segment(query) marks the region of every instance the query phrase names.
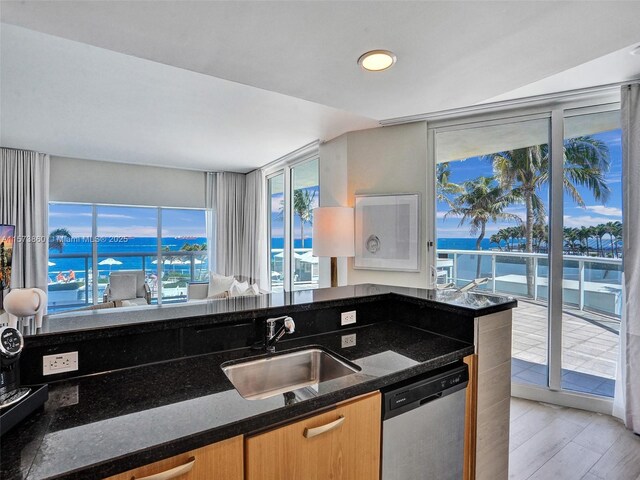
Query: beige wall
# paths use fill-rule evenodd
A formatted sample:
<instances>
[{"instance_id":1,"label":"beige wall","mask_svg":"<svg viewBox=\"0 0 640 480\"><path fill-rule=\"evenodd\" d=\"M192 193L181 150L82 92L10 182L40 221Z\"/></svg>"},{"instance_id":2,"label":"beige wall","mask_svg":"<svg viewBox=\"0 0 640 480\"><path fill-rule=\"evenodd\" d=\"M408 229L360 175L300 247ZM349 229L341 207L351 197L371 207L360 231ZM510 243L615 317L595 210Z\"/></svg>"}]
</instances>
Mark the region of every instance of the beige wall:
<instances>
[{"instance_id":1,"label":"beige wall","mask_svg":"<svg viewBox=\"0 0 640 480\"><path fill-rule=\"evenodd\" d=\"M131 205L160 206L192 208L205 208L205 172L135 165L111 162L97 161L52 156L50 172L50 201Z\"/></svg>"},{"instance_id":2,"label":"beige wall","mask_svg":"<svg viewBox=\"0 0 640 480\"><path fill-rule=\"evenodd\" d=\"M355 194L419 193L421 198L420 213L421 231L420 246L420 272L395 272L353 269L353 258L347 262L348 284L358 284L366 282L426 288L428 276L426 246L427 224L426 209L427 189L427 126L425 121L410 124L351 132L323 145L320 151L321 193L320 198L323 205L355 205ZM345 174L346 164L346 187L342 179Z\"/></svg>"}]
</instances>

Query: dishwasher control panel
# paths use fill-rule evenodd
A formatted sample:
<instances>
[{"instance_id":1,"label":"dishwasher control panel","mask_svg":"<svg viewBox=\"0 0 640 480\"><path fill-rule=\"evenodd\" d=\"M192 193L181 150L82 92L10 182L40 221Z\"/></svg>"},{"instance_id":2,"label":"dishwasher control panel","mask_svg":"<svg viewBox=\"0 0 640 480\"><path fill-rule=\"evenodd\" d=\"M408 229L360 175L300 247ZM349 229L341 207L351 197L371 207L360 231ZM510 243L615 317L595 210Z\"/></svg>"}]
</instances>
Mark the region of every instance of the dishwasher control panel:
<instances>
[{"instance_id":1,"label":"dishwasher control panel","mask_svg":"<svg viewBox=\"0 0 640 480\"><path fill-rule=\"evenodd\" d=\"M440 369L413 380L408 384L403 384L395 388L393 387L383 393L383 419L391 418L404 412L420 406L465 388L468 383L468 369L466 364L461 364L452 368Z\"/></svg>"}]
</instances>

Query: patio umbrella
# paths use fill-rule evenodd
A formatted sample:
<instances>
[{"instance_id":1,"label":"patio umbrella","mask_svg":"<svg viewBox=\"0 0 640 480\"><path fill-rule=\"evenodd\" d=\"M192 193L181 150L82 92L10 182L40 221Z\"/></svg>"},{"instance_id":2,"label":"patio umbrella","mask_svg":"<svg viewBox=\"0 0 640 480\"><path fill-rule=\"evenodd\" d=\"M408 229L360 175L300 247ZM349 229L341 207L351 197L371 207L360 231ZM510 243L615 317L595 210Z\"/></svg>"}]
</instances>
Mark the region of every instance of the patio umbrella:
<instances>
[{"instance_id":1,"label":"patio umbrella","mask_svg":"<svg viewBox=\"0 0 640 480\"><path fill-rule=\"evenodd\" d=\"M317 264L319 263L319 259L320 258L313 256L311 251L308 251L300 256L299 258L301 262L309 263L313 264Z\"/></svg>"},{"instance_id":2,"label":"patio umbrella","mask_svg":"<svg viewBox=\"0 0 640 480\"><path fill-rule=\"evenodd\" d=\"M56 264L56 263L49 261L48 264L48 266L55 266Z\"/></svg>"},{"instance_id":3,"label":"patio umbrella","mask_svg":"<svg viewBox=\"0 0 640 480\"><path fill-rule=\"evenodd\" d=\"M115 265L122 265L122 262L117 260L113 258L108 258L98 263L98 265L109 265L109 270L111 273L112 266Z\"/></svg>"}]
</instances>

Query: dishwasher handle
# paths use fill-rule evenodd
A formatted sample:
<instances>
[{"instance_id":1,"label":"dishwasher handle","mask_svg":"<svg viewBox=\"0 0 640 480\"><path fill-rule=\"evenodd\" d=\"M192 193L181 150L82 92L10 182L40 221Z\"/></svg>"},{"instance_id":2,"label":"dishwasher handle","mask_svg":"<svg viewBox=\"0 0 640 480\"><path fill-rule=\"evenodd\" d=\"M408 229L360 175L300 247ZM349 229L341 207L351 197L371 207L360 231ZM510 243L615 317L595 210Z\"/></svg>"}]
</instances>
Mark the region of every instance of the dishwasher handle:
<instances>
[{"instance_id":1,"label":"dishwasher handle","mask_svg":"<svg viewBox=\"0 0 640 480\"><path fill-rule=\"evenodd\" d=\"M443 392L439 392L435 394L424 398L420 400L419 405L420 406L422 406L432 401L440 398L443 396Z\"/></svg>"}]
</instances>

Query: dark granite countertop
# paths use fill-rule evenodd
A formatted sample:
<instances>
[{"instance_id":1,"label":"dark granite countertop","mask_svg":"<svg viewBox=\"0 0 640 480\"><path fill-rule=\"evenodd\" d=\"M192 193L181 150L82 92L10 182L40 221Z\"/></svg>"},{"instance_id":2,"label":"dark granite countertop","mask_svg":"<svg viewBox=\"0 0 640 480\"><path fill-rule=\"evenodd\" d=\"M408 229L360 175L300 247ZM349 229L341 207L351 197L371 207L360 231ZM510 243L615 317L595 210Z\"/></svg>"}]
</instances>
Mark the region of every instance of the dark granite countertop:
<instances>
[{"instance_id":1,"label":"dark granite countertop","mask_svg":"<svg viewBox=\"0 0 640 480\"><path fill-rule=\"evenodd\" d=\"M42 328L32 332L24 331L31 346L51 344L90 336L94 338L127 332L141 333L175 327L178 322L183 326L208 325L219 323L228 323L269 313L273 315L290 314L320 305L354 305L360 302L369 302L391 297L410 299L426 304L435 309L463 315L481 316L515 307L516 301L511 297L472 292L464 293L448 290L437 290L370 284L362 284L333 288L324 288L218 300L198 301L186 303L71 312L46 316Z\"/></svg>"},{"instance_id":2,"label":"dark granite countertop","mask_svg":"<svg viewBox=\"0 0 640 480\"><path fill-rule=\"evenodd\" d=\"M358 395L370 392L459 360L473 352L472 345L400 323L388 321L335 332L283 341L278 344L278 352L315 345L333 352L362 367L360 372L318 384L317 394L308 388L294 392L296 399L286 406L283 394L262 400L246 400L239 395L220 368L223 362L262 355L247 348L232 350L131 368L52 384L46 407L2 438L1 477L6 480L23 479L97 479L234 436L248 433L313 412ZM401 291L392 287L371 286L380 290L367 295L396 293L429 300L427 291ZM341 349L341 336L356 332L356 346ZM322 289L305 295L325 295Z\"/></svg>"}]
</instances>

